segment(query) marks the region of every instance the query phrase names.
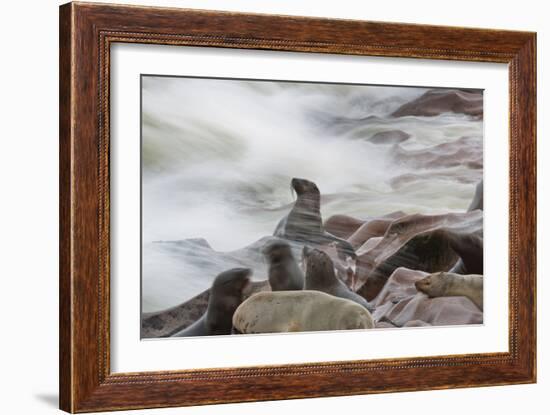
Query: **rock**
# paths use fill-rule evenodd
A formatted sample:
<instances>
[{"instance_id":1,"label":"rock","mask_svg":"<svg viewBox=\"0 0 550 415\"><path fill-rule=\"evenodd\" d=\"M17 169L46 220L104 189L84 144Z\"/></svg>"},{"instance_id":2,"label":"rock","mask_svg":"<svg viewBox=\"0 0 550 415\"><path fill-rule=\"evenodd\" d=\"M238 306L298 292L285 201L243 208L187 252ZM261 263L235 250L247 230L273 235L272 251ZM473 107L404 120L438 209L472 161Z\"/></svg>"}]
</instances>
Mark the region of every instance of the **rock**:
<instances>
[{"instance_id":1,"label":"rock","mask_svg":"<svg viewBox=\"0 0 550 415\"><path fill-rule=\"evenodd\" d=\"M403 142L409 139L411 135L401 130L389 130L385 131L379 132L367 139L368 142L375 144L386 144L384 145L397 144Z\"/></svg>"},{"instance_id":2,"label":"rock","mask_svg":"<svg viewBox=\"0 0 550 415\"><path fill-rule=\"evenodd\" d=\"M380 219L376 217L375 219L369 220L363 223L347 240L356 250L367 242L371 238L383 236L388 228L395 219L391 218L390 219L384 218Z\"/></svg>"},{"instance_id":3,"label":"rock","mask_svg":"<svg viewBox=\"0 0 550 415\"><path fill-rule=\"evenodd\" d=\"M448 325L483 324L483 314L472 301L463 296L431 298L417 291L414 284L425 277L426 273L399 267L390 277L385 287L375 299L376 310L373 314L375 321L390 322L397 327L414 327L431 325L435 326Z\"/></svg>"},{"instance_id":4,"label":"rock","mask_svg":"<svg viewBox=\"0 0 550 415\"><path fill-rule=\"evenodd\" d=\"M188 327L200 318L205 312L207 308L210 294L210 288L189 300L177 306L159 312L143 314L141 324L141 338L149 338L168 337ZM252 282L244 289L243 298L246 299L256 292L270 290L269 284L266 280L259 282Z\"/></svg>"},{"instance_id":5,"label":"rock","mask_svg":"<svg viewBox=\"0 0 550 415\"><path fill-rule=\"evenodd\" d=\"M383 239L383 235L379 237L370 237L361 247L357 249L357 255L360 256L365 254L376 246Z\"/></svg>"},{"instance_id":6,"label":"rock","mask_svg":"<svg viewBox=\"0 0 550 415\"><path fill-rule=\"evenodd\" d=\"M154 302L149 300L143 307L144 312L151 313L160 312L181 305L182 300L187 300L209 289L216 275L231 268L244 267L253 269L253 280L261 281L267 278L265 261L261 249L273 237L265 237L241 249L225 252L213 250L203 239L188 239L176 241L161 241L147 243L145 249L149 252L143 263L143 292L147 293L147 297L154 297ZM170 287L170 290L161 290L161 287Z\"/></svg>"},{"instance_id":7,"label":"rock","mask_svg":"<svg viewBox=\"0 0 550 415\"><path fill-rule=\"evenodd\" d=\"M447 112L460 113L473 116L479 118L483 118L483 95L481 91L471 90L445 89L434 89L428 91L416 99L399 107L392 115L393 117L412 116L436 116Z\"/></svg>"},{"instance_id":8,"label":"rock","mask_svg":"<svg viewBox=\"0 0 550 415\"><path fill-rule=\"evenodd\" d=\"M482 224L483 216L481 211L477 210L472 212L440 215L409 215L396 220L389 226L381 241L372 249L357 258L356 280L359 287L357 292L370 301L379 294L389 277L397 268L402 267L428 272L448 271L457 263L459 256L451 244L462 246L466 245L463 238L482 240ZM475 262L474 256L467 251L469 263Z\"/></svg>"},{"instance_id":9,"label":"rock","mask_svg":"<svg viewBox=\"0 0 550 415\"><path fill-rule=\"evenodd\" d=\"M324 223L324 227L326 231L338 237L347 239L354 232L366 221L345 215L333 215L327 219Z\"/></svg>"},{"instance_id":10,"label":"rock","mask_svg":"<svg viewBox=\"0 0 550 415\"><path fill-rule=\"evenodd\" d=\"M363 219L360 219L345 215L334 215L328 218L324 223L324 227L327 232L344 239L348 239L363 225L367 222L375 220L391 220L397 219L406 215L403 211L395 211L385 215Z\"/></svg>"},{"instance_id":11,"label":"rock","mask_svg":"<svg viewBox=\"0 0 550 415\"><path fill-rule=\"evenodd\" d=\"M422 279L415 282L415 286L419 292L423 292L431 298L437 297L464 296L468 298L481 310L483 310L483 276L474 274L472 275L464 275L447 272L440 272L431 274Z\"/></svg>"},{"instance_id":12,"label":"rock","mask_svg":"<svg viewBox=\"0 0 550 415\"><path fill-rule=\"evenodd\" d=\"M316 331L360 329L374 328L374 321L370 313L363 307L349 300L336 297L323 292L302 290L296 291L261 292L250 297L239 306L233 317L233 326L238 333L246 334Z\"/></svg>"}]
</instances>

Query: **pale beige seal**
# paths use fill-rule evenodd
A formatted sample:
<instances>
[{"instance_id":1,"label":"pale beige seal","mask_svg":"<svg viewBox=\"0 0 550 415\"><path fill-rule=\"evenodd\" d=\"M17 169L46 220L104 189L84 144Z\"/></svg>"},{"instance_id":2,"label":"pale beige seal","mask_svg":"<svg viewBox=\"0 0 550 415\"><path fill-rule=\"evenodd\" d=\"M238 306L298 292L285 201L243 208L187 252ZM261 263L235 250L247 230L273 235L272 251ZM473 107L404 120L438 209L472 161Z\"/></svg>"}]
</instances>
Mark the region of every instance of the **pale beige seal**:
<instances>
[{"instance_id":1,"label":"pale beige seal","mask_svg":"<svg viewBox=\"0 0 550 415\"><path fill-rule=\"evenodd\" d=\"M370 313L363 307L352 301L340 298L318 291L303 290L296 291L261 292L253 295L246 300L238 307L233 316L234 331L245 334L315 331L361 329L369 329L374 327L374 321Z\"/></svg>"},{"instance_id":2,"label":"pale beige seal","mask_svg":"<svg viewBox=\"0 0 550 415\"><path fill-rule=\"evenodd\" d=\"M468 275L463 275L447 272L440 272L431 274L424 278L415 282L416 289L432 297L455 296L464 296L468 298L481 310L483 310L483 276L474 274Z\"/></svg>"}]
</instances>

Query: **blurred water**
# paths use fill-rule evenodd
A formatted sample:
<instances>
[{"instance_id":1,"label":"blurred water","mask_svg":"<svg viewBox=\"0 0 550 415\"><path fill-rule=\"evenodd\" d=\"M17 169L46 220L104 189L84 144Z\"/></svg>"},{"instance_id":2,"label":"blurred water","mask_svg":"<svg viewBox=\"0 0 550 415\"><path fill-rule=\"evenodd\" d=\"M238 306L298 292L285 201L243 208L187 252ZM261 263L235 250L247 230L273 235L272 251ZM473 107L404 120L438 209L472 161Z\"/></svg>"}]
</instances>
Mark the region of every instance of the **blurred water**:
<instances>
[{"instance_id":1,"label":"blurred water","mask_svg":"<svg viewBox=\"0 0 550 415\"><path fill-rule=\"evenodd\" d=\"M213 251L235 251L271 234L294 200L290 187L291 177L301 177L315 182L323 194L321 211L324 219L334 214L346 214L361 218L402 210L406 212L436 213L466 210L471 200L476 182L481 179L482 171L464 162L448 167L428 167L396 159L397 147L390 145L372 144L366 140L377 132L399 129L412 136L401 145L400 152L424 150L471 135L481 154L483 122L464 115L446 113L436 117L390 117L392 111L426 92L424 88L387 87L155 77L147 76L142 79L142 94L143 310L152 311L175 305L197 294L209 286L217 270L236 263L262 268L261 258L235 255L216 256L215 264L208 263ZM157 241L181 241L190 238L203 238L177 244Z\"/></svg>"}]
</instances>

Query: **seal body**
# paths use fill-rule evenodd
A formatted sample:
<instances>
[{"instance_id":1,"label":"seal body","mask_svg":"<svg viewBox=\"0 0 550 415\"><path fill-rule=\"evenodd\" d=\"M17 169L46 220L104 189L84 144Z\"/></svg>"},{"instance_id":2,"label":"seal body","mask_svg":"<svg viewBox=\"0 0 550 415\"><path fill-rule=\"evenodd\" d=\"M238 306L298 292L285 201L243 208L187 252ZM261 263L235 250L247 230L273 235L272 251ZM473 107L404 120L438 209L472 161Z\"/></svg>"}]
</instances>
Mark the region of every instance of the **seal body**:
<instances>
[{"instance_id":1,"label":"seal body","mask_svg":"<svg viewBox=\"0 0 550 415\"><path fill-rule=\"evenodd\" d=\"M268 278L272 291L301 290L304 284L304 275L293 255L291 247L285 240L278 239L269 242L265 245L262 251L269 265L268 274Z\"/></svg>"},{"instance_id":2,"label":"seal body","mask_svg":"<svg viewBox=\"0 0 550 415\"><path fill-rule=\"evenodd\" d=\"M305 179L297 178L293 178L290 183L297 195L297 199L289 214L280 221L275 230L274 236L294 241L321 245L336 242L339 249L344 256L356 257L355 251L351 245L345 240L337 237L325 231L323 225L320 210L320 191L315 183Z\"/></svg>"},{"instance_id":3,"label":"seal body","mask_svg":"<svg viewBox=\"0 0 550 415\"><path fill-rule=\"evenodd\" d=\"M363 307L349 300L340 298L318 291L296 291L260 292L250 297L239 306L233 317L233 323L235 332L246 334L315 331L361 329L374 328L374 322L370 313Z\"/></svg>"},{"instance_id":4,"label":"seal body","mask_svg":"<svg viewBox=\"0 0 550 415\"><path fill-rule=\"evenodd\" d=\"M424 278L415 282L415 286L417 290L426 294L431 297L456 296L464 296L468 298L481 310L483 310L483 275L463 275L447 272L440 272L431 274Z\"/></svg>"},{"instance_id":5,"label":"seal body","mask_svg":"<svg viewBox=\"0 0 550 415\"><path fill-rule=\"evenodd\" d=\"M304 289L309 290L316 290L324 292L334 296L350 300L362 306L372 312L373 307L365 298L354 292L350 289L336 276L333 262L329 256L323 251L305 246L303 249L303 258L306 268L306 272Z\"/></svg>"},{"instance_id":6,"label":"seal body","mask_svg":"<svg viewBox=\"0 0 550 415\"><path fill-rule=\"evenodd\" d=\"M174 334L173 337L220 335L230 334L232 326L232 318L235 311L241 302L243 297L243 290L249 282L251 271L249 268L235 268L220 273L215 279L210 290L210 295L206 312L194 323L188 327Z\"/></svg>"},{"instance_id":7,"label":"seal body","mask_svg":"<svg viewBox=\"0 0 550 415\"><path fill-rule=\"evenodd\" d=\"M483 274L484 261L483 254L483 236L477 233L466 234L455 232L446 232L446 236L451 248L460 257L458 260L449 271L450 273L465 274Z\"/></svg>"}]
</instances>

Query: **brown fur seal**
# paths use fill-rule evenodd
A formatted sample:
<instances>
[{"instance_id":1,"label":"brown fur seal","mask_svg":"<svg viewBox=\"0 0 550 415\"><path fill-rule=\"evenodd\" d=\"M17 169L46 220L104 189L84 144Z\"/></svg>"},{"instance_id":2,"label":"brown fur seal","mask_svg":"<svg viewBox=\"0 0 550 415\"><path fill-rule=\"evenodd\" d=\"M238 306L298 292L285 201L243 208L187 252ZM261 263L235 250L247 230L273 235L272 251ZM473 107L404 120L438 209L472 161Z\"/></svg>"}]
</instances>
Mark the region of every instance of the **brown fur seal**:
<instances>
[{"instance_id":1,"label":"brown fur seal","mask_svg":"<svg viewBox=\"0 0 550 415\"><path fill-rule=\"evenodd\" d=\"M282 219L277 226L274 233L275 236L298 242L322 245L332 242L336 242L340 252L353 258L357 257L353 248L346 240L337 237L325 231L323 225L320 210L320 191L315 183L305 179L293 178L291 184L297 195L297 199L289 214Z\"/></svg>"},{"instance_id":2,"label":"brown fur seal","mask_svg":"<svg viewBox=\"0 0 550 415\"><path fill-rule=\"evenodd\" d=\"M375 327L372 316L366 309L351 301L333 296L319 291L297 291L260 292L250 297L239 306L233 317L233 324L236 332L244 334L338 330L361 329L367 329Z\"/></svg>"},{"instance_id":3,"label":"brown fur seal","mask_svg":"<svg viewBox=\"0 0 550 415\"><path fill-rule=\"evenodd\" d=\"M265 257L269 264L268 278L272 291L301 290L304 284L304 275L293 255L291 247L288 243L283 240L278 239L267 243L262 250Z\"/></svg>"},{"instance_id":4,"label":"brown fur seal","mask_svg":"<svg viewBox=\"0 0 550 415\"><path fill-rule=\"evenodd\" d=\"M415 288L431 297L458 296L464 296L468 298L481 310L483 310L483 277L480 275L463 275L446 272L440 272L431 274L424 278L415 282Z\"/></svg>"},{"instance_id":5,"label":"brown fur seal","mask_svg":"<svg viewBox=\"0 0 550 415\"><path fill-rule=\"evenodd\" d=\"M230 334L232 326L232 318L235 311L241 302L245 286L249 283L249 278L252 271L248 268L233 268L219 274L215 279L210 290L210 295L207 310L197 321L190 326L174 334L173 337L201 336Z\"/></svg>"},{"instance_id":6,"label":"brown fur seal","mask_svg":"<svg viewBox=\"0 0 550 415\"><path fill-rule=\"evenodd\" d=\"M331 259L325 252L304 246L303 251L303 261L305 262L306 272L304 289L322 291L337 297L344 298L353 301L371 311L374 309L371 304L368 303L366 299L352 291L338 278L335 273L334 265Z\"/></svg>"},{"instance_id":7,"label":"brown fur seal","mask_svg":"<svg viewBox=\"0 0 550 415\"><path fill-rule=\"evenodd\" d=\"M483 252L483 241L482 234L476 233L466 234L468 233L452 232L442 233L448 241L451 248L460 258L449 271L450 273L467 274L483 274L484 263Z\"/></svg>"}]
</instances>

